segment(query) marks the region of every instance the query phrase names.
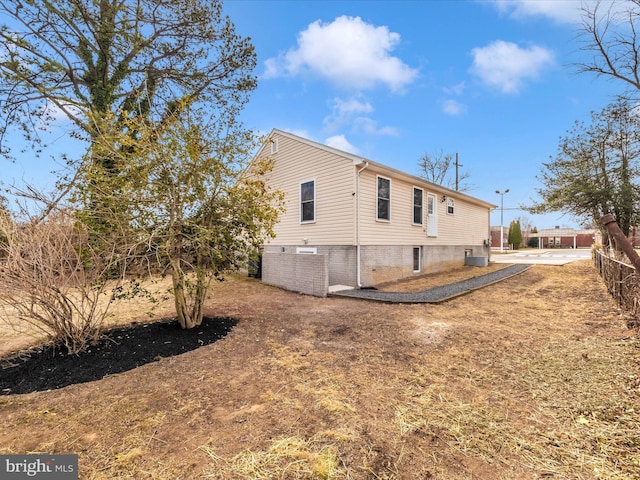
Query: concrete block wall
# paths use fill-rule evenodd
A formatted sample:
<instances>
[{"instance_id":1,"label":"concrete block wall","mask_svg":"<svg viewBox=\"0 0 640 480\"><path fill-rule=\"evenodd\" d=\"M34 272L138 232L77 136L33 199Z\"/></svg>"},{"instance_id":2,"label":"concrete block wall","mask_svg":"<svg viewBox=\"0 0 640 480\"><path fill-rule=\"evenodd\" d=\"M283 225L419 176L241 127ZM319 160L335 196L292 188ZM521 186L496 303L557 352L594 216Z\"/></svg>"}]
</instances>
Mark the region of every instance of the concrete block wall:
<instances>
[{"instance_id":1,"label":"concrete block wall","mask_svg":"<svg viewBox=\"0 0 640 480\"><path fill-rule=\"evenodd\" d=\"M367 287L413 275L413 248L408 246L361 246L361 280L362 286Z\"/></svg>"},{"instance_id":2,"label":"concrete block wall","mask_svg":"<svg viewBox=\"0 0 640 480\"><path fill-rule=\"evenodd\" d=\"M329 284L329 275L328 256L319 254L274 253L264 251L262 258L262 281L267 284L279 287L288 290L320 297L326 297Z\"/></svg>"},{"instance_id":3,"label":"concrete block wall","mask_svg":"<svg viewBox=\"0 0 640 480\"><path fill-rule=\"evenodd\" d=\"M329 285L340 285L357 286L357 281L356 262L357 254L355 246L327 246L329 247L319 248L319 253L326 253L329 257Z\"/></svg>"},{"instance_id":4,"label":"concrete block wall","mask_svg":"<svg viewBox=\"0 0 640 480\"><path fill-rule=\"evenodd\" d=\"M343 285L356 286L356 246L293 246L265 246L263 255L262 272L263 282L289 290L317 296L326 296L329 285ZM488 257L489 251L485 246L444 245L440 246L422 246L421 272L413 272L413 246L361 246L361 286L368 287L387 282L428 273L433 273L463 266L466 256ZM298 247L307 247L316 248L317 254L295 254Z\"/></svg>"},{"instance_id":5,"label":"concrete block wall","mask_svg":"<svg viewBox=\"0 0 640 480\"><path fill-rule=\"evenodd\" d=\"M413 272L413 246L363 246L361 252L362 264L361 277L362 285L366 287L426 273L433 273L463 266L465 262L465 255L488 256L488 249L481 245L468 246L460 245L445 245L441 246L422 246L421 272Z\"/></svg>"},{"instance_id":6,"label":"concrete block wall","mask_svg":"<svg viewBox=\"0 0 640 480\"><path fill-rule=\"evenodd\" d=\"M292 245L282 246L264 245L264 253L282 253L295 254L297 248L313 247L317 249L317 254L328 256L329 280L329 285L341 285L356 286L357 281L356 278L356 247L348 245L317 246L313 245Z\"/></svg>"}]
</instances>

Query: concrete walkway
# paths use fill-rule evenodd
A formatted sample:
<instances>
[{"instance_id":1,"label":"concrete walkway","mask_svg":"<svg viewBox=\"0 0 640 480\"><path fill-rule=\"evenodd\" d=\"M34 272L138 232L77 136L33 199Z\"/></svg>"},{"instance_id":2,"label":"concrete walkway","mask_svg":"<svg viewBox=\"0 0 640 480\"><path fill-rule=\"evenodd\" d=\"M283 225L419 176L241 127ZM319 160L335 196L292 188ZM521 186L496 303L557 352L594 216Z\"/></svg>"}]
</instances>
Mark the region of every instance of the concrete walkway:
<instances>
[{"instance_id":1,"label":"concrete walkway","mask_svg":"<svg viewBox=\"0 0 640 480\"><path fill-rule=\"evenodd\" d=\"M516 264L482 275L450 284L441 286L418 292L403 293L383 292L373 289L345 290L329 293L329 296L336 296L357 298L376 301L392 303L439 303L506 279L527 270L532 265L522 264Z\"/></svg>"},{"instance_id":2,"label":"concrete walkway","mask_svg":"<svg viewBox=\"0 0 640 480\"><path fill-rule=\"evenodd\" d=\"M592 250L586 249L528 249L509 251L501 253L492 250L491 259L491 263L521 264L540 265L564 265L571 262L590 259L592 258Z\"/></svg>"}]
</instances>

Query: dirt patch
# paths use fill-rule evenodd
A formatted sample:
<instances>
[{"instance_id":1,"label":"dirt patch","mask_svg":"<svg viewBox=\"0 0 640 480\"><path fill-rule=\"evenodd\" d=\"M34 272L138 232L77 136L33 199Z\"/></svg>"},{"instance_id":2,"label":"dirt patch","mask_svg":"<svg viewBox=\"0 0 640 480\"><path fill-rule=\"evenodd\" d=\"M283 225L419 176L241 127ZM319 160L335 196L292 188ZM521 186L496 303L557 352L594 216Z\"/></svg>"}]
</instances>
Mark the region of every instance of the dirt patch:
<instances>
[{"instance_id":1,"label":"dirt patch","mask_svg":"<svg viewBox=\"0 0 640 480\"><path fill-rule=\"evenodd\" d=\"M419 341L430 344L437 343L442 341L451 329L451 324L444 322L434 321L431 319L427 319L423 317L415 317L410 320L416 325L415 329L408 331Z\"/></svg>"},{"instance_id":2,"label":"dirt patch","mask_svg":"<svg viewBox=\"0 0 640 480\"><path fill-rule=\"evenodd\" d=\"M485 267L467 266L463 266L443 272L427 274L405 279L399 281L383 283L376 286L378 290L386 292L415 292L439 286L443 284L443 279L446 279L448 283L452 283L483 275L498 270L506 268L508 264L497 264L493 263Z\"/></svg>"},{"instance_id":3,"label":"dirt patch","mask_svg":"<svg viewBox=\"0 0 640 480\"><path fill-rule=\"evenodd\" d=\"M629 329L588 261L559 267L535 266L518 276L439 305L388 305L343 298L315 298L282 291L239 276L214 286L208 304L208 317L238 319L238 323L226 337L209 345L97 380L55 390L0 396L0 453L79 453L82 480L107 479L355 479L626 479L640 479L640 379L640 343ZM157 312L164 319L170 310Z\"/></svg>"}]
</instances>

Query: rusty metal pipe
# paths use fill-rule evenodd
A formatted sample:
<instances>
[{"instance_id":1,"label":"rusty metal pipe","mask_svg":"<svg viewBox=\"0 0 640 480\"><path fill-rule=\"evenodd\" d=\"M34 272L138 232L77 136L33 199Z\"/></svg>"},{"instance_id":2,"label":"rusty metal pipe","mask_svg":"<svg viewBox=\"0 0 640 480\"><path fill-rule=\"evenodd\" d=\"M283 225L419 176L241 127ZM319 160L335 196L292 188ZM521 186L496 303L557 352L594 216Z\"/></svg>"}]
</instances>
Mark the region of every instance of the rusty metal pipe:
<instances>
[{"instance_id":1,"label":"rusty metal pipe","mask_svg":"<svg viewBox=\"0 0 640 480\"><path fill-rule=\"evenodd\" d=\"M640 257L631 243L624 234L618 225L612 213L608 213L601 217L601 221L606 227L609 233L616 243L627 256L637 271L640 272Z\"/></svg>"}]
</instances>

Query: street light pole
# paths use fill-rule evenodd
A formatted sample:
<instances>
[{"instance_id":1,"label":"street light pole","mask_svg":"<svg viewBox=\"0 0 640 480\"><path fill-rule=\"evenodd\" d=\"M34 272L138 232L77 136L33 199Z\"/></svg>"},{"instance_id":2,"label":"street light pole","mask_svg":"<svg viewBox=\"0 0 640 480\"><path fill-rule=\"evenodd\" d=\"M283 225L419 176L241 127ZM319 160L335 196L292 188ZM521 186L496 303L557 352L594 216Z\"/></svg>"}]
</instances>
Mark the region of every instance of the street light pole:
<instances>
[{"instance_id":1,"label":"street light pole","mask_svg":"<svg viewBox=\"0 0 640 480\"><path fill-rule=\"evenodd\" d=\"M500 207L501 215L501 222L500 239L500 250L501 254L504 250L503 247L504 241L504 237L503 216L503 209L504 211L503 201L504 195L508 193L510 189L505 189L502 193L498 190L494 191L501 196L501 209Z\"/></svg>"}]
</instances>

